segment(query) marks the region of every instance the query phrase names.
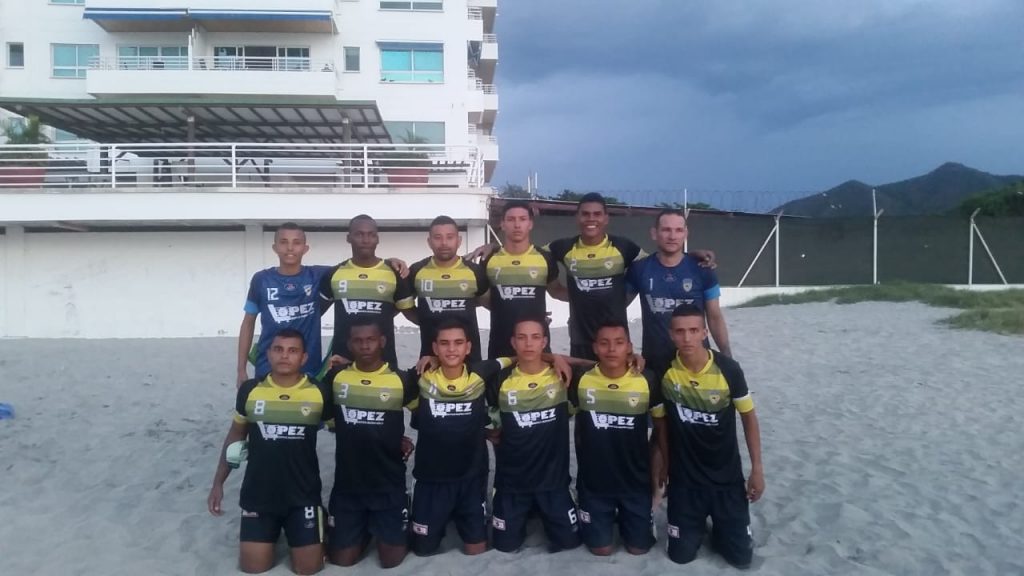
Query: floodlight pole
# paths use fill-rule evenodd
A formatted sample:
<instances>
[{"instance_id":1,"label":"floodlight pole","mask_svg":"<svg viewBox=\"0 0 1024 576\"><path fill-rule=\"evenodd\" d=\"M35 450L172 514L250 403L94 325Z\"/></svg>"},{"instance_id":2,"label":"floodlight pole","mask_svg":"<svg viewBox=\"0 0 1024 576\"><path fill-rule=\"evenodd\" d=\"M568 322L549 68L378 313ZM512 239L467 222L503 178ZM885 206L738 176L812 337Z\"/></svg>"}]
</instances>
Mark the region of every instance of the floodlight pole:
<instances>
[{"instance_id":1,"label":"floodlight pole","mask_svg":"<svg viewBox=\"0 0 1024 576\"><path fill-rule=\"evenodd\" d=\"M876 194L875 189L872 189L872 199L874 220L873 225L873 284L877 286L878 282L878 223L880 217L884 211L884 209L880 211L877 209Z\"/></svg>"},{"instance_id":2,"label":"floodlight pole","mask_svg":"<svg viewBox=\"0 0 1024 576\"><path fill-rule=\"evenodd\" d=\"M688 221L686 222L687 230L687 235L684 241L684 253L688 251L688 231L689 225L688 220L689 216L688 195L688 189L684 187L684 204L683 202L684 218Z\"/></svg>"}]
</instances>

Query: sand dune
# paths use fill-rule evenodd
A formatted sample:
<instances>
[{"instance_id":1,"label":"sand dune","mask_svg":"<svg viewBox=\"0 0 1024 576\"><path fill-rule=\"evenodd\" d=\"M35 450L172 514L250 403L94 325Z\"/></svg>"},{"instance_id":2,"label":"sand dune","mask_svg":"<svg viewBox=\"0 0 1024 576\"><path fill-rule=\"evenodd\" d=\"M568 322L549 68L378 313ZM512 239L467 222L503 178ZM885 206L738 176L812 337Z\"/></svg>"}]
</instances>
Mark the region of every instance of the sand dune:
<instances>
[{"instance_id":1,"label":"sand dune","mask_svg":"<svg viewBox=\"0 0 1024 576\"><path fill-rule=\"evenodd\" d=\"M1024 574L1024 508L1020 503L1024 457L1024 434L1019 429L1024 339L950 330L932 323L949 312L920 305L867 303L847 306L821 304L728 311L734 348L753 388L762 426L767 486L766 497L752 508L758 572L766 575L829 574ZM18 418L0 422L0 574L233 574L238 532L237 499L240 474L233 474L226 487L227 515L215 519L205 511L205 498L232 406L234 341L229 339L143 341L0 340L0 401L14 404ZM599 575L733 572L705 549L691 567L681 568L668 561L661 546L642 558L621 553L598 560L582 550L548 555L537 525L523 552L511 556L491 551L474 559L460 555L454 533L444 542L446 553L430 558L411 557L391 574L489 574L494 576L567 572ZM333 471L333 438L322 432L320 451L325 490L330 488ZM372 556L353 569L328 568L327 574L366 574L379 571ZM410 362L418 340L411 334L400 335L402 362ZM556 349L566 348L565 330L555 330ZM656 518L659 534L664 535L664 510ZM291 573L280 565L271 574Z\"/></svg>"}]
</instances>

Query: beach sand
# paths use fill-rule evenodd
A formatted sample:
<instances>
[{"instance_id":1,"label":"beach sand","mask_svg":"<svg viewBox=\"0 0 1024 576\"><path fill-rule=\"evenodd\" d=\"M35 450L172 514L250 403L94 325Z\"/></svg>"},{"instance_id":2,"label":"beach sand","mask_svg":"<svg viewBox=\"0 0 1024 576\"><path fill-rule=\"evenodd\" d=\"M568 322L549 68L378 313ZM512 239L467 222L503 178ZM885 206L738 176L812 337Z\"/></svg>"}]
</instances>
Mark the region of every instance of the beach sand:
<instances>
[{"instance_id":1,"label":"beach sand","mask_svg":"<svg viewBox=\"0 0 1024 576\"><path fill-rule=\"evenodd\" d=\"M933 323L952 312L916 304L865 303L852 305L815 304L727 310L734 349L747 374L761 422L767 490L763 500L751 507L757 572L764 575L908 574L1024 575L1024 508L1020 501L1024 480L1024 433L1020 431L1024 338L948 329ZM186 340L0 340L0 401L15 405L16 419L0 421L0 574L44 574L229 574L235 571L239 520L237 501L241 473L234 472L225 487L226 514L218 519L207 514L205 500L233 404L234 339ZM656 516L660 544L646 556L632 557L620 550L610 558L595 558L583 549L549 555L536 523L523 551L512 555L491 551L471 559L462 555L452 529L439 556L409 559L389 574L476 574L503 575L574 573L599 575L735 572L704 547L692 566L678 567L664 553L665 516L663 507ZM323 431L319 448L326 500L333 476L333 436ZM328 568L326 574L367 574L379 571L375 553L352 569ZM417 336L399 335L402 362L412 363ZM565 329L554 330L556 351L567 348ZM286 565L278 565L270 574L290 574ZM282 541L277 552L283 561L287 551Z\"/></svg>"}]
</instances>

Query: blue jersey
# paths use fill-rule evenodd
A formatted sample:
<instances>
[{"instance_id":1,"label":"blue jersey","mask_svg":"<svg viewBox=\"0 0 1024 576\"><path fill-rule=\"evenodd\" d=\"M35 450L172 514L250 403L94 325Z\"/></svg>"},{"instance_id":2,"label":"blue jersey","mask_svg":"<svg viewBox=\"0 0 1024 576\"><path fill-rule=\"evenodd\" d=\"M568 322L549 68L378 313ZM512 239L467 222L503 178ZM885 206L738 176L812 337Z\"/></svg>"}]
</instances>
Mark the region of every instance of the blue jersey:
<instances>
[{"instance_id":1,"label":"blue jersey","mask_svg":"<svg viewBox=\"0 0 1024 576\"><path fill-rule=\"evenodd\" d=\"M260 316L261 332L258 342L255 362L255 375L257 380L270 373L270 367L267 352L276 333L283 328L291 328L300 332L304 338L308 359L303 368L304 373L316 375L322 366L320 323L320 311L318 307L318 288L321 278L332 268L327 266L302 266L298 275L288 276L280 274L276 267L263 270L253 275L244 309L246 313Z\"/></svg>"},{"instance_id":2,"label":"blue jersey","mask_svg":"<svg viewBox=\"0 0 1024 576\"><path fill-rule=\"evenodd\" d=\"M672 358L676 351L670 337L670 323L673 310L681 304L694 305L703 310L706 301L720 298L720 289L717 276L713 270L699 266L698 259L686 254L678 265L671 267L664 266L655 254L634 262L627 271L627 280L630 290L638 294L641 300L643 327L643 356L649 362L663 362Z\"/></svg>"}]
</instances>

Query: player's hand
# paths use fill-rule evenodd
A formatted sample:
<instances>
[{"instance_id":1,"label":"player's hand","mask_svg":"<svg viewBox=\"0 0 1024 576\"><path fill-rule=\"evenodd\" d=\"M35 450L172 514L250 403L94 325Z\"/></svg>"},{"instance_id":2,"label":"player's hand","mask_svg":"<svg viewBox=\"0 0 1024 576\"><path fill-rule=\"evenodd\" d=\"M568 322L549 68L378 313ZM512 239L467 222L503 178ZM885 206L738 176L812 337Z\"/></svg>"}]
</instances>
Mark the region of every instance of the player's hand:
<instances>
[{"instance_id":1,"label":"player's hand","mask_svg":"<svg viewBox=\"0 0 1024 576\"><path fill-rule=\"evenodd\" d=\"M439 360L433 356L422 356L416 365L417 374L423 375L423 372L436 370L439 366Z\"/></svg>"},{"instance_id":2,"label":"player's hand","mask_svg":"<svg viewBox=\"0 0 1024 576\"><path fill-rule=\"evenodd\" d=\"M209 513L214 516L221 516L223 512L221 507L221 503L223 498L223 489L222 485L214 484L209 493L207 501Z\"/></svg>"},{"instance_id":3,"label":"player's hand","mask_svg":"<svg viewBox=\"0 0 1024 576\"><path fill-rule=\"evenodd\" d=\"M629 360L629 365L631 370L634 374L638 374L642 373L646 366L646 362L643 357L634 353L631 356Z\"/></svg>"},{"instance_id":4,"label":"player's hand","mask_svg":"<svg viewBox=\"0 0 1024 576\"><path fill-rule=\"evenodd\" d=\"M717 262L715 253L710 250L699 249L690 251L688 252L699 259L699 267L708 268L713 270L717 268Z\"/></svg>"},{"instance_id":5,"label":"player's hand","mask_svg":"<svg viewBox=\"0 0 1024 576\"><path fill-rule=\"evenodd\" d=\"M765 482L763 472L760 468L754 468L751 472L748 478L747 485L747 494L748 500L752 503L756 502L763 496L765 489Z\"/></svg>"},{"instance_id":6,"label":"player's hand","mask_svg":"<svg viewBox=\"0 0 1024 576\"><path fill-rule=\"evenodd\" d=\"M466 260L479 262L493 254L496 250L495 246L491 244L485 244L474 249L470 254L465 257Z\"/></svg>"},{"instance_id":7,"label":"player's hand","mask_svg":"<svg viewBox=\"0 0 1024 576\"><path fill-rule=\"evenodd\" d=\"M552 366L555 371L564 385L568 386L572 380L573 374L572 367L564 356L556 354L552 356Z\"/></svg>"},{"instance_id":8,"label":"player's hand","mask_svg":"<svg viewBox=\"0 0 1024 576\"><path fill-rule=\"evenodd\" d=\"M328 363L330 368L336 368L348 365L352 363L350 359L347 358L340 355L335 354L330 356Z\"/></svg>"},{"instance_id":9,"label":"player's hand","mask_svg":"<svg viewBox=\"0 0 1024 576\"><path fill-rule=\"evenodd\" d=\"M501 432L500 429L493 428L485 429L485 435L487 440L494 446L498 446L500 443L500 436Z\"/></svg>"},{"instance_id":10,"label":"player's hand","mask_svg":"<svg viewBox=\"0 0 1024 576\"><path fill-rule=\"evenodd\" d=\"M236 389L240 388L242 383L249 379L248 372L244 369L237 372L236 383Z\"/></svg>"},{"instance_id":11,"label":"player's hand","mask_svg":"<svg viewBox=\"0 0 1024 576\"><path fill-rule=\"evenodd\" d=\"M407 277L409 273L409 269L406 262L400 258L385 258L385 262L403 279Z\"/></svg>"},{"instance_id":12,"label":"player's hand","mask_svg":"<svg viewBox=\"0 0 1024 576\"><path fill-rule=\"evenodd\" d=\"M415 446L411 438L403 435L401 443L401 449L402 453L403 461L407 461L410 456L415 449Z\"/></svg>"},{"instance_id":13,"label":"player's hand","mask_svg":"<svg viewBox=\"0 0 1024 576\"><path fill-rule=\"evenodd\" d=\"M552 312L550 311L545 311L545 321L548 326L550 326L552 322Z\"/></svg>"}]
</instances>

